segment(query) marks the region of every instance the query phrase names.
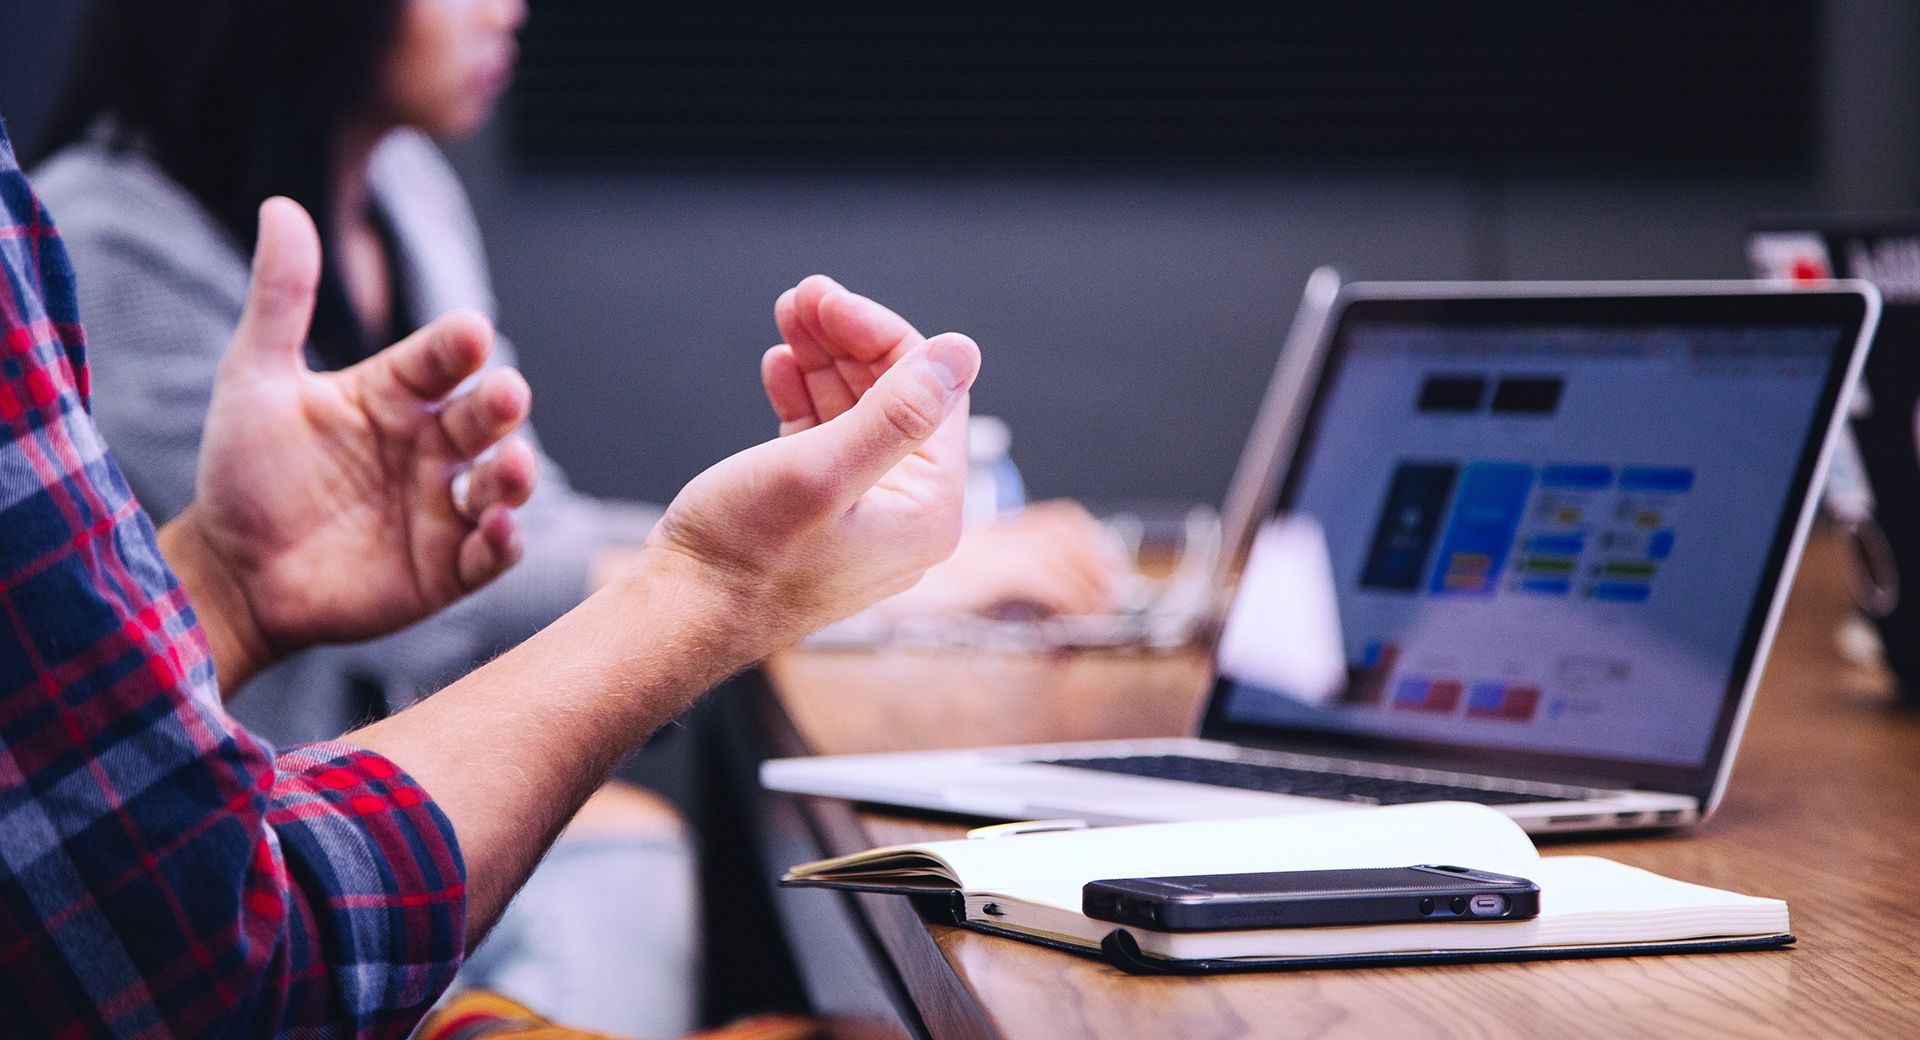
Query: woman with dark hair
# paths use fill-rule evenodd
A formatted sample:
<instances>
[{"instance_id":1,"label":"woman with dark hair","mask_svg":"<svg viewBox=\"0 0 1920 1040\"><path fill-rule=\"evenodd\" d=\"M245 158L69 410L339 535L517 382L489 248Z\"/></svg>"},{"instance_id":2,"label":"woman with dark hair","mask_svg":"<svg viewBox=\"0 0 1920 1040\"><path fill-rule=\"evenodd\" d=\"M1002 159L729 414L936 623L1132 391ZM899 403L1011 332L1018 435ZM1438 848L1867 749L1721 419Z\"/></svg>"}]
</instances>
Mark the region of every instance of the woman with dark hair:
<instances>
[{"instance_id":1,"label":"woman with dark hair","mask_svg":"<svg viewBox=\"0 0 1920 1040\"><path fill-rule=\"evenodd\" d=\"M97 418L141 500L162 521L189 503L214 373L244 301L258 205L272 194L294 198L314 216L325 244L320 293L307 352L316 367L343 368L433 317L454 309L495 310L480 236L465 194L430 137L466 134L485 120L510 78L523 0L97 0L85 21L71 89L58 113L34 180L58 217L76 268L89 333ZM575 1023L640 1035L672 1034L691 1026L696 910L691 850L679 820L652 796L630 788L596 796L552 854L469 966L468 976ZM527 552L521 565L462 604L395 636L362 645L313 649L256 678L233 713L277 742L332 739L369 715L404 706L557 618L620 566L659 516L656 507L583 495L542 455L540 488L520 514ZM1050 505L976 535L893 609L978 609L1015 599L1067 614L1097 610L1108 601L1114 575L1095 524L1075 506ZM500 336L494 363L513 364L513 347Z\"/></svg>"}]
</instances>

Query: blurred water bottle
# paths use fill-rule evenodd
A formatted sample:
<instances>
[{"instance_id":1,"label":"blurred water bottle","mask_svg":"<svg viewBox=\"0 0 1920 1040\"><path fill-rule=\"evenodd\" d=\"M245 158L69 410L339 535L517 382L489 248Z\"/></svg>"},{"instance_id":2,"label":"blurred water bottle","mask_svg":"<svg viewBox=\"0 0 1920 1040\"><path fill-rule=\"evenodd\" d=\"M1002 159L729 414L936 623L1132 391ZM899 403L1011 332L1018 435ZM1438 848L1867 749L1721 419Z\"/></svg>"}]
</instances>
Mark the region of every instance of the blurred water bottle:
<instances>
[{"instance_id":1,"label":"blurred water bottle","mask_svg":"<svg viewBox=\"0 0 1920 1040\"><path fill-rule=\"evenodd\" d=\"M996 417L975 415L968 420L969 466L963 509L964 522L968 526L977 526L1022 509L1026 501L1023 479L1010 456L1011 432L1006 422Z\"/></svg>"}]
</instances>

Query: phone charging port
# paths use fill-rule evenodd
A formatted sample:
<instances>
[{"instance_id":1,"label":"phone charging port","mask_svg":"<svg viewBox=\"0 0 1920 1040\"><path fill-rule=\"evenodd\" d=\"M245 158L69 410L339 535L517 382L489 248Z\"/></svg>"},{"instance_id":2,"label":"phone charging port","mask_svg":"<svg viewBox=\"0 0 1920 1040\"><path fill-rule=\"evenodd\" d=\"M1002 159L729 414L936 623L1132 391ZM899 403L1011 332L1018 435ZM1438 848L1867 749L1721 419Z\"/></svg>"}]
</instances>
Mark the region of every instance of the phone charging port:
<instances>
[{"instance_id":1,"label":"phone charging port","mask_svg":"<svg viewBox=\"0 0 1920 1040\"><path fill-rule=\"evenodd\" d=\"M1471 913L1475 916L1486 917L1502 916L1508 910L1508 899L1505 895L1493 894L1480 894L1472 897L1470 904Z\"/></svg>"}]
</instances>

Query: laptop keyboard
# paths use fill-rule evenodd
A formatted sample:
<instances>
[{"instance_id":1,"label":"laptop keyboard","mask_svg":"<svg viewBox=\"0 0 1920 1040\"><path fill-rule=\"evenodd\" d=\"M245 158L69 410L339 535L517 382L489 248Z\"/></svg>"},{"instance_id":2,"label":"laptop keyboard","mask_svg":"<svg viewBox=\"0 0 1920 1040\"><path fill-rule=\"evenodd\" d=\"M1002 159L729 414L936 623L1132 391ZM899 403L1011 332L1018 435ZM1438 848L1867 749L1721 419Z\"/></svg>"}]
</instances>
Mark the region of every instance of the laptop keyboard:
<instances>
[{"instance_id":1,"label":"laptop keyboard","mask_svg":"<svg viewBox=\"0 0 1920 1040\"><path fill-rule=\"evenodd\" d=\"M1054 759L1036 763L1282 794L1383 805L1448 800L1495 805L1574 800L1568 797L1536 792L1522 792L1312 770L1249 762L1174 755Z\"/></svg>"}]
</instances>

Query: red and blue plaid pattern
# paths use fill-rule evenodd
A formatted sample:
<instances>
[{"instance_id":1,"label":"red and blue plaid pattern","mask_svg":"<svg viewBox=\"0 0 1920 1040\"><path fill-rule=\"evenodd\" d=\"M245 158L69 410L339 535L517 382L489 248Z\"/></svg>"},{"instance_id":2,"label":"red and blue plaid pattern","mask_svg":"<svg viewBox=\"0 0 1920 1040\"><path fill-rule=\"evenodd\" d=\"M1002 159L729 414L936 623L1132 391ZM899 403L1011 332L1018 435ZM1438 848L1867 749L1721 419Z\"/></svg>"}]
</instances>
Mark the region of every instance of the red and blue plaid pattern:
<instances>
[{"instance_id":1,"label":"red and blue plaid pattern","mask_svg":"<svg viewBox=\"0 0 1920 1040\"><path fill-rule=\"evenodd\" d=\"M74 276L54 227L27 184L0 123L0 1034L37 1037L223 1035L404 1036L451 979L464 949L464 870L450 824L419 787L384 758L342 745L312 745L278 754L240 728L222 709L210 653L184 592L159 552L153 528L89 420L83 334L75 311Z\"/></svg>"}]
</instances>

